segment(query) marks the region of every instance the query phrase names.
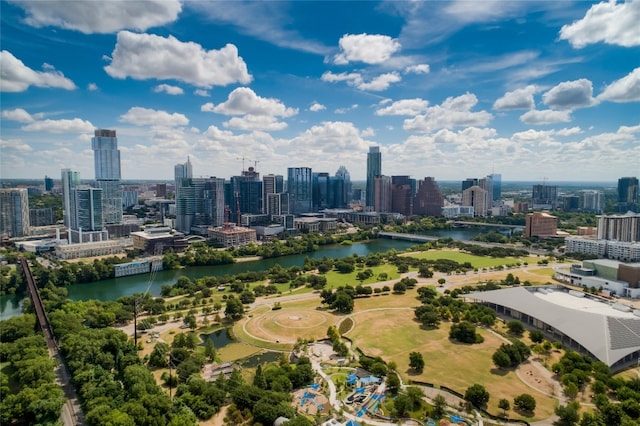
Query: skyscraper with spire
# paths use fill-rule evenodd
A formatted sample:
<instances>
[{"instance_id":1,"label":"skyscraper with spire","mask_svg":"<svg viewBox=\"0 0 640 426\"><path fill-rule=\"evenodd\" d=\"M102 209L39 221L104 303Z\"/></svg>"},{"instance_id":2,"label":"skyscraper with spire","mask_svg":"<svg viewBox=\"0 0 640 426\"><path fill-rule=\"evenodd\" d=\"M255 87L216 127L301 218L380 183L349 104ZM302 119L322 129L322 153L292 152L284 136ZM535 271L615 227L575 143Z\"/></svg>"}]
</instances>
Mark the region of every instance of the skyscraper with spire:
<instances>
[{"instance_id":1,"label":"skyscraper with spire","mask_svg":"<svg viewBox=\"0 0 640 426\"><path fill-rule=\"evenodd\" d=\"M117 143L116 130L96 129L92 141L92 148L94 152L94 160L96 187L102 189L102 216L104 224L118 224L122 222L123 207L121 181L120 153Z\"/></svg>"},{"instance_id":2,"label":"skyscraper with spire","mask_svg":"<svg viewBox=\"0 0 640 426\"><path fill-rule=\"evenodd\" d=\"M367 168L366 191L365 205L368 207L374 207L375 201L375 178L382 174L380 146L374 146L369 149L367 157Z\"/></svg>"}]
</instances>

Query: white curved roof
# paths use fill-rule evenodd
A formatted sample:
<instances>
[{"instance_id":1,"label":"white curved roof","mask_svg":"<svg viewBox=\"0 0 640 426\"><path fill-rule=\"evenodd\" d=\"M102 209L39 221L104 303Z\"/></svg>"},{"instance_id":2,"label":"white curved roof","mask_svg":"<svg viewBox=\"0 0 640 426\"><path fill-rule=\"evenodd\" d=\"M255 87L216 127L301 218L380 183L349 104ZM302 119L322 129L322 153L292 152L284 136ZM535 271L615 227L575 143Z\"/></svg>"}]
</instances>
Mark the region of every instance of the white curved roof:
<instances>
[{"instance_id":1,"label":"white curved roof","mask_svg":"<svg viewBox=\"0 0 640 426\"><path fill-rule=\"evenodd\" d=\"M613 308L612 305L570 295L559 290L553 292L554 286L543 287L516 287L484 292L474 292L464 297L507 307L542 321L577 342L605 364L611 366L628 355L640 350L640 318L629 312L622 312Z\"/></svg>"}]
</instances>

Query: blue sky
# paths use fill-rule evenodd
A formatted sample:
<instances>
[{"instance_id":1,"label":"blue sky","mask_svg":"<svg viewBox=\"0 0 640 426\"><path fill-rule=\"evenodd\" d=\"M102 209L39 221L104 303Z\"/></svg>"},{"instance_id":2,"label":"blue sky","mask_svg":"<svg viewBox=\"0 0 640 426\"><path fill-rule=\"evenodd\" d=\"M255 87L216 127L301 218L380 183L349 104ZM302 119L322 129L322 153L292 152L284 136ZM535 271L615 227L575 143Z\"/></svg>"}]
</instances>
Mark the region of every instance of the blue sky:
<instances>
[{"instance_id":1,"label":"blue sky","mask_svg":"<svg viewBox=\"0 0 640 426\"><path fill-rule=\"evenodd\" d=\"M79 171L84 179L94 178L90 141L94 128L116 129L121 150L123 179L172 179L174 165L190 156L195 176L231 177L252 164L262 173L286 174L286 167L310 166L315 171L333 173L344 164L356 180L366 176L366 153L371 145L381 146L384 174L454 180L500 172L505 180L615 181L618 177L640 174L640 0L623 2L517 1L332 1L100 1L8 1L1 2L1 176L10 178L59 176L62 167Z\"/></svg>"}]
</instances>

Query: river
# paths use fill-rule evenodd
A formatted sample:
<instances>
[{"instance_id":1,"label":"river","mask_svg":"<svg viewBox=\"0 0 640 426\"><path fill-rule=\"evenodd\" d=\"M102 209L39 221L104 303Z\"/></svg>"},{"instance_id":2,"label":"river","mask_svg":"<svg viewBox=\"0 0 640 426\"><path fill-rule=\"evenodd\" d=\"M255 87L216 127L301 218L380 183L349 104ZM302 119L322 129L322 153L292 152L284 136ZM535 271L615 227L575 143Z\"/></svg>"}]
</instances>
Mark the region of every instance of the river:
<instances>
[{"instance_id":1,"label":"river","mask_svg":"<svg viewBox=\"0 0 640 426\"><path fill-rule=\"evenodd\" d=\"M343 245L323 246L315 252L247 262L243 262L225 265L194 267L177 270L160 271L154 274L143 274L89 283L73 285L68 288L68 297L72 300L84 300L95 299L104 301L115 300L120 297L148 291L152 296L159 296L162 286L174 284L180 276L186 276L192 279L208 276L218 276L231 275L248 271L266 270L277 264L286 267L297 266L302 267L306 257L319 258L326 256L332 258L341 258L356 254L364 256L374 253L386 252L392 249L403 250L416 244L402 240L378 239L364 243L355 243L351 245ZM476 235L488 232L497 228L489 229L479 227L432 231L429 235L452 238L456 240L466 241ZM22 297L13 295L0 296L0 318L5 319L21 314Z\"/></svg>"}]
</instances>

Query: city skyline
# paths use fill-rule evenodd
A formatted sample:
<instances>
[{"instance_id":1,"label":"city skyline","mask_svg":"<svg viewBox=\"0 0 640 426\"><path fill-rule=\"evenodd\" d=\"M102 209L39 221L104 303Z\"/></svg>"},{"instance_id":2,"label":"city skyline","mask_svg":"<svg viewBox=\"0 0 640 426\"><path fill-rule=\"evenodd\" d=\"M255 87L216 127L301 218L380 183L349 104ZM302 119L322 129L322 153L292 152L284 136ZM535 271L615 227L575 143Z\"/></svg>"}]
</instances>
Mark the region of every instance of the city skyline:
<instances>
[{"instance_id":1,"label":"city skyline","mask_svg":"<svg viewBox=\"0 0 640 426\"><path fill-rule=\"evenodd\" d=\"M432 176L440 182L501 173L504 181L615 181L621 176L637 176L640 150L640 1L614 2L190 2L164 1L126 2L111 8L112 3L2 1L2 111L1 167L3 179L57 176L66 168L79 172L84 180L94 177L91 138L97 128L117 130L122 180L149 179L172 180L175 165L190 157L194 175L228 178L255 164L260 174L286 175L289 167L310 167L313 171L334 174L340 165L346 166L355 182L366 179L367 151L377 145L381 150L384 175Z\"/></svg>"}]
</instances>

